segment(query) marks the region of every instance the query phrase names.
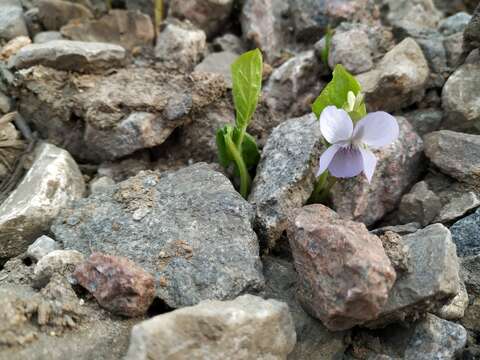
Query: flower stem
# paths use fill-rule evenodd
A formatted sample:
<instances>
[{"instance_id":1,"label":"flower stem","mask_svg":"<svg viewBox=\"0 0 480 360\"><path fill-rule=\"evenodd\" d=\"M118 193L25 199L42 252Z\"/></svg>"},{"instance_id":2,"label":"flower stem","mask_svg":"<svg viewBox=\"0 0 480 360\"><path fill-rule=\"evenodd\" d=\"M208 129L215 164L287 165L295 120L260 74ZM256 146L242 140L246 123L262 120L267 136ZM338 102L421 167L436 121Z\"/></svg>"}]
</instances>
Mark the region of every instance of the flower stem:
<instances>
[{"instance_id":1,"label":"flower stem","mask_svg":"<svg viewBox=\"0 0 480 360\"><path fill-rule=\"evenodd\" d=\"M225 137L226 145L233 158L239 172L240 178L240 194L246 199L248 195L251 183L251 179L247 168L241 154L241 142L240 144L240 148L237 148L236 144L233 141L230 136ZM239 138L241 137L243 142L243 137L242 134Z\"/></svg>"},{"instance_id":2,"label":"flower stem","mask_svg":"<svg viewBox=\"0 0 480 360\"><path fill-rule=\"evenodd\" d=\"M333 186L336 182L336 178L330 176L329 172L325 171L317 180L314 186L314 189L309 199L308 203L312 204L313 203L325 203L328 199L330 195L330 191Z\"/></svg>"}]
</instances>

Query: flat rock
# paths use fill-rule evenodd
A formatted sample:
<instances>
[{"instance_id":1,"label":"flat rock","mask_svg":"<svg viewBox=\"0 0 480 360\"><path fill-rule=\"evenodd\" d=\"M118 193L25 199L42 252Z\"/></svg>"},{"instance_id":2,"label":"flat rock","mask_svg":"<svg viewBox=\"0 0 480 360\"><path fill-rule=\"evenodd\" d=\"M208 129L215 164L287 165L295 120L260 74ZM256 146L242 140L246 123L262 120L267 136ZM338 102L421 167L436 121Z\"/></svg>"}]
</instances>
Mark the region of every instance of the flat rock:
<instances>
[{"instance_id":1,"label":"flat rock","mask_svg":"<svg viewBox=\"0 0 480 360\"><path fill-rule=\"evenodd\" d=\"M378 160L374 175L370 184L363 175L350 179L339 179L332 189L332 201L333 207L340 216L357 221L364 222L367 226L373 224L397 207L403 194L416 180L422 170L423 142L404 117L396 117L400 127L400 137L391 145L375 152Z\"/></svg>"},{"instance_id":2,"label":"flat rock","mask_svg":"<svg viewBox=\"0 0 480 360\"><path fill-rule=\"evenodd\" d=\"M38 44L33 44L23 47L9 62L9 66L19 69L28 68L37 65L42 65L60 70L77 71L82 72L109 69L113 67L122 67L126 62L126 52L124 48L118 45L103 43L59 40Z\"/></svg>"},{"instance_id":3,"label":"flat rock","mask_svg":"<svg viewBox=\"0 0 480 360\"><path fill-rule=\"evenodd\" d=\"M154 26L150 17L137 11L119 10L112 10L101 18L84 21L74 21L67 24L61 28L61 34L66 38L78 41L109 43L116 44L129 50L133 50L137 47L147 46L151 46L155 37L155 31Z\"/></svg>"},{"instance_id":4,"label":"flat rock","mask_svg":"<svg viewBox=\"0 0 480 360\"><path fill-rule=\"evenodd\" d=\"M0 3L0 38L8 41L18 36L28 36L28 31L25 20L23 14L22 4L21 4L20 0L2 0Z\"/></svg>"},{"instance_id":5,"label":"flat rock","mask_svg":"<svg viewBox=\"0 0 480 360\"><path fill-rule=\"evenodd\" d=\"M342 219L332 210L322 205L310 205L297 210L291 216L288 229L288 236L297 272L299 276L298 293L299 300L306 311L323 322L326 327L332 331L345 330L377 318L387 302L389 292L395 282L396 274L383 248L382 243L378 237L369 233L364 224Z\"/></svg>"},{"instance_id":6,"label":"flat rock","mask_svg":"<svg viewBox=\"0 0 480 360\"><path fill-rule=\"evenodd\" d=\"M452 225L450 229L452 236L457 248L457 254L461 257L472 256L480 254L480 210L477 210L475 213L463 218Z\"/></svg>"},{"instance_id":7,"label":"flat rock","mask_svg":"<svg viewBox=\"0 0 480 360\"><path fill-rule=\"evenodd\" d=\"M305 204L313 190L320 151L322 147L322 139L319 125L314 115L310 114L302 117L288 120L281 124L273 130L263 150L257 170L249 200L256 208L255 228L260 238L267 243L268 247L273 248L287 227L287 219L291 211Z\"/></svg>"},{"instance_id":8,"label":"flat rock","mask_svg":"<svg viewBox=\"0 0 480 360\"><path fill-rule=\"evenodd\" d=\"M93 14L88 7L74 2L58 0L39 0L35 3L38 8L38 18L46 30L59 30L62 26L67 24L70 20L79 19L83 20L93 18Z\"/></svg>"},{"instance_id":9,"label":"flat rock","mask_svg":"<svg viewBox=\"0 0 480 360\"><path fill-rule=\"evenodd\" d=\"M479 185L480 167L480 135L467 134L446 130L441 130L426 135L424 139L425 143L425 152L430 161L444 173L460 181L473 185Z\"/></svg>"},{"instance_id":10,"label":"flat rock","mask_svg":"<svg viewBox=\"0 0 480 360\"><path fill-rule=\"evenodd\" d=\"M358 75L358 80L362 86L363 91L365 95L367 105L370 111L378 110L389 111L399 110L416 102L423 98L429 74L429 67L421 49L417 43L411 38L406 38L387 53L384 57L374 69L368 72Z\"/></svg>"},{"instance_id":11,"label":"flat rock","mask_svg":"<svg viewBox=\"0 0 480 360\"><path fill-rule=\"evenodd\" d=\"M157 296L173 308L192 305L206 299L230 299L242 293L262 289L263 282L257 237L252 229L253 209L235 190L229 180L221 174L212 170L205 164L197 164L171 173L161 174L153 172L143 172L115 186L110 193L93 194L88 198L78 202L59 216L52 228L57 240L63 242L66 249L76 249L87 255L95 251L128 258L156 276Z\"/></svg>"},{"instance_id":12,"label":"flat rock","mask_svg":"<svg viewBox=\"0 0 480 360\"><path fill-rule=\"evenodd\" d=\"M215 73L223 76L226 82L228 88L232 88L231 66L237 59L239 55L228 51L223 51L221 52L212 53L206 56L204 60L195 67L195 71Z\"/></svg>"},{"instance_id":13,"label":"flat rock","mask_svg":"<svg viewBox=\"0 0 480 360\"><path fill-rule=\"evenodd\" d=\"M17 187L0 206L0 259L6 259L23 253L32 242L49 229L51 223L63 207L73 200L77 200L83 196L85 189L84 179L77 165L68 152L50 144L42 143L36 148L33 163Z\"/></svg>"},{"instance_id":14,"label":"flat rock","mask_svg":"<svg viewBox=\"0 0 480 360\"><path fill-rule=\"evenodd\" d=\"M169 360L185 358L197 360L208 358L213 360L228 359L236 360L245 359L278 360L285 359L294 347L296 339L294 324L286 304L275 300L264 300L258 297L250 295L244 295L231 301L204 301L194 307L188 307L154 317L135 326L132 330L130 346L125 359L130 360L162 359Z\"/></svg>"},{"instance_id":15,"label":"flat rock","mask_svg":"<svg viewBox=\"0 0 480 360\"><path fill-rule=\"evenodd\" d=\"M43 43L51 41L60 40L64 40L64 38L62 34L58 31L43 31L38 33L34 36L33 41L35 43Z\"/></svg>"}]
</instances>

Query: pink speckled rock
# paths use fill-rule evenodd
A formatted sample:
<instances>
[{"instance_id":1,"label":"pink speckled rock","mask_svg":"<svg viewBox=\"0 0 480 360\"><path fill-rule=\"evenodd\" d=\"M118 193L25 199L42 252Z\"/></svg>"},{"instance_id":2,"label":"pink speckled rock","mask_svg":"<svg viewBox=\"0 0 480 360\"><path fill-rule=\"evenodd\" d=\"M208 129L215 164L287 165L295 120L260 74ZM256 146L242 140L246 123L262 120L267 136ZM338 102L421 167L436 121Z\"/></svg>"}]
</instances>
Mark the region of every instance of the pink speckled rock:
<instances>
[{"instance_id":1,"label":"pink speckled rock","mask_svg":"<svg viewBox=\"0 0 480 360\"><path fill-rule=\"evenodd\" d=\"M369 233L364 224L342 219L332 210L322 205L310 205L297 210L291 215L287 232L299 278L298 290L299 300L306 311L323 322L325 326L334 331L347 329L378 317L388 298L388 294L396 279L396 274L386 254L378 237Z\"/></svg>"},{"instance_id":2,"label":"pink speckled rock","mask_svg":"<svg viewBox=\"0 0 480 360\"><path fill-rule=\"evenodd\" d=\"M379 220L386 214L394 209L400 201L402 196L417 179L419 174L422 170L423 150L423 141L413 129L406 119L402 117L396 117L400 127L400 137L391 145L375 152L378 160L376 169L370 185L363 175L348 179L339 180L332 190L332 197L333 207L338 214L344 218L362 222L368 226Z\"/></svg>"},{"instance_id":3,"label":"pink speckled rock","mask_svg":"<svg viewBox=\"0 0 480 360\"><path fill-rule=\"evenodd\" d=\"M77 266L73 275L77 282L91 293L102 307L114 313L130 317L140 316L144 314L153 301L155 294L155 282L153 276L148 273L129 259L122 257L111 256L100 253L93 253L85 262Z\"/></svg>"}]
</instances>

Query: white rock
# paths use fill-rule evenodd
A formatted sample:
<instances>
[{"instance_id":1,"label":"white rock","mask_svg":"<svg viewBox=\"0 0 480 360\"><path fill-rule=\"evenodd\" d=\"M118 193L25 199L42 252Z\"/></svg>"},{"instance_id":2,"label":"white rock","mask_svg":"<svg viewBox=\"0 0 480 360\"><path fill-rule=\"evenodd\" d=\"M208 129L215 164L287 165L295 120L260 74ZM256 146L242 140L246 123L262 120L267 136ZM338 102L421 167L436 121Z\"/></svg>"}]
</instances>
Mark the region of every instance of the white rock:
<instances>
[{"instance_id":1,"label":"white rock","mask_svg":"<svg viewBox=\"0 0 480 360\"><path fill-rule=\"evenodd\" d=\"M55 240L45 235L40 236L34 243L29 246L26 253L27 257L31 258L38 262L42 258L48 254L60 248L59 244Z\"/></svg>"}]
</instances>

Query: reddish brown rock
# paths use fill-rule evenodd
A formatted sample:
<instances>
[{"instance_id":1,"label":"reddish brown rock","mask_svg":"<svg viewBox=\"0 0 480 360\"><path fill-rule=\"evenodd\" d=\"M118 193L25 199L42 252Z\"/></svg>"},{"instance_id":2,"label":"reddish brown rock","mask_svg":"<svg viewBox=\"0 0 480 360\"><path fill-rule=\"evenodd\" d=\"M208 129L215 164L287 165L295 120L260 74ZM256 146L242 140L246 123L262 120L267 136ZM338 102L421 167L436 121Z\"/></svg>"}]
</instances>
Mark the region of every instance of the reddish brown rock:
<instances>
[{"instance_id":1,"label":"reddish brown rock","mask_svg":"<svg viewBox=\"0 0 480 360\"><path fill-rule=\"evenodd\" d=\"M342 219L332 210L322 205L310 205L295 211L289 219L288 236L300 281L298 288L299 299L306 311L323 322L331 331L344 330L376 318L380 313L388 298L388 294L396 279L396 274L377 236L370 234L364 224Z\"/></svg>"},{"instance_id":2,"label":"reddish brown rock","mask_svg":"<svg viewBox=\"0 0 480 360\"><path fill-rule=\"evenodd\" d=\"M73 275L78 283L92 293L100 305L105 308L114 313L130 317L140 316L144 314L153 301L155 294L155 284L153 276L148 273L133 262L126 258L107 255L100 253L93 253L88 260L78 266Z\"/></svg>"}]
</instances>

